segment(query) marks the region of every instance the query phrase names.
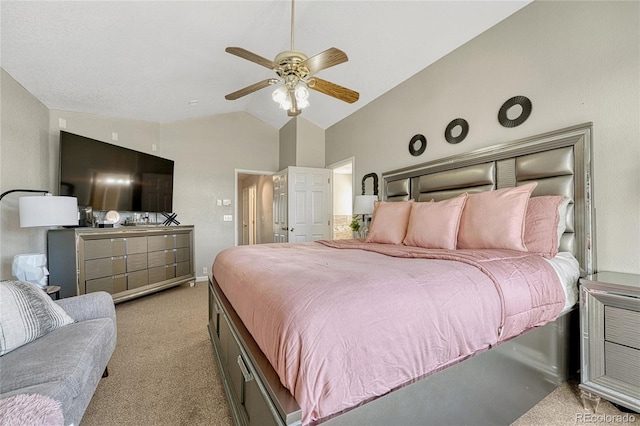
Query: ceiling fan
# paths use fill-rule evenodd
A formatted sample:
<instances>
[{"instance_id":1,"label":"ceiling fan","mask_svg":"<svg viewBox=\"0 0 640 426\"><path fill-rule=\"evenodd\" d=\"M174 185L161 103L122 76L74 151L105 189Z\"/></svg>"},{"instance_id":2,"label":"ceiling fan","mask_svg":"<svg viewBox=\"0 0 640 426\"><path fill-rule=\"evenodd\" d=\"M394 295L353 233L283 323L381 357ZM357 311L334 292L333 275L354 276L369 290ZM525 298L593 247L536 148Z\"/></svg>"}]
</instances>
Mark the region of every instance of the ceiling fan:
<instances>
[{"instance_id":1,"label":"ceiling fan","mask_svg":"<svg viewBox=\"0 0 640 426\"><path fill-rule=\"evenodd\" d=\"M331 82L315 77L319 71L348 61L347 55L342 51L333 47L314 56L310 57L301 52L294 50L294 0L291 1L291 50L280 52L272 61L239 47L227 47L224 51L263 66L274 71L278 77L270 78L248 86L225 96L226 100L234 100L269 86L282 82L284 83L273 92L272 98L280 104L281 108L287 110L289 116L296 116L300 114L302 109L309 105L307 88L323 93L348 103L355 103L359 98L359 93Z\"/></svg>"}]
</instances>

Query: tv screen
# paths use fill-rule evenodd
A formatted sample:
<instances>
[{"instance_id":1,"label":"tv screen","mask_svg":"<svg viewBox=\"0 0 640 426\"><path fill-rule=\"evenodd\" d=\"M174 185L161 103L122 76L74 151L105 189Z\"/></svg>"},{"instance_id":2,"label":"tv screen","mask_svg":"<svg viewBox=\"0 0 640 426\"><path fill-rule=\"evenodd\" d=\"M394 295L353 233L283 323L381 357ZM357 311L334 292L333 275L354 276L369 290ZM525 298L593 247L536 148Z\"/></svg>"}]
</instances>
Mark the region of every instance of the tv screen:
<instances>
[{"instance_id":1,"label":"tv screen","mask_svg":"<svg viewBox=\"0 0 640 426\"><path fill-rule=\"evenodd\" d=\"M61 131L60 136L60 194L77 197L79 206L83 208L91 206L94 211L110 210L140 212L173 212L172 201L174 161L70 133Z\"/></svg>"}]
</instances>

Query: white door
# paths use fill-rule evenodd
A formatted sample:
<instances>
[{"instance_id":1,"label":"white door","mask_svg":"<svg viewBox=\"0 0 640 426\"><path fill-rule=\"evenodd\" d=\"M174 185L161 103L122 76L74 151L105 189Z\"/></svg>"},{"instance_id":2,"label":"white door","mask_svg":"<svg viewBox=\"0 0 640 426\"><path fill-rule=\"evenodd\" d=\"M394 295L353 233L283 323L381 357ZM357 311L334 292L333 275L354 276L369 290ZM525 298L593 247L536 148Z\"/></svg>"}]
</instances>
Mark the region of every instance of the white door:
<instances>
[{"instance_id":1,"label":"white door","mask_svg":"<svg viewBox=\"0 0 640 426\"><path fill-rule=\"evenodd\" d=\"M279 243L288 242L287 203L287 176L286 171L273 175L273 219L274 223L273 228L274 238L274 242Z\"/></svg>"},{"instance_id":2,"label":"white door","mask_svg":"<svg viewBox=\"0 0 640 426\"><path fill-rule=\"evenodd\" d=\"M252 245L257 243L257 213L256 209L257 195L257 187L255 184L248 187L248 202L249 206L248 211L248 230L249 228L248 237L248 243Z\"/></svg>"},{"instance_id":3,"label":"white door","mask_svg":"<svg viewBox=\"0 0 640 426\"><path fill-rule=\"evenodd\" d=\"M287 171L288 203L287 225L289 242L301 242L314 241L322 239L331 239L331 232L330 221L331 207L330 198L331 194L330 177L331 171L327 169L296 167L289 167Z\"/></svg>"},{"instance_id":4,"label":"white door","mask_svg":"<svg viewBox=\"0 0 640 426\"><path fill-rule=\"evenodd\" d=\"M249 229L249 203L248 188L243 188L242 205L242 244L246 245L250 244L249 239L250 230Z\"/></svg>"}]
</instances>

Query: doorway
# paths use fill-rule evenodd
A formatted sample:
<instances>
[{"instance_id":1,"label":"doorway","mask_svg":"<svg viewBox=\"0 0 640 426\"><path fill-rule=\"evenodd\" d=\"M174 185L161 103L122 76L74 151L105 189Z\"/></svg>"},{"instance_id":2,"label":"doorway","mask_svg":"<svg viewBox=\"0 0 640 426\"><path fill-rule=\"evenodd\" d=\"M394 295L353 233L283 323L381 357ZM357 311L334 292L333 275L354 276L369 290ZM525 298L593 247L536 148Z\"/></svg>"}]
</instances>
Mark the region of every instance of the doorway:
<instances>
[{"instance_id":1,"label":"doorway","mask_svg":"<svg viewBox=\"0 0 640 426\"><path fill-rule=\"evenodd\" d=\"M256 239L257 231L256 210L257 198L256 200L257 192L257 184L250 185L252 186L243 188L242 207L243 214L242 215L243 219L242 224L242 231L243 245L251 245L256 244L257 238Z\"/></svg>"},{"instance_id":2,"label":"doorway","mask_svg":"<svg viewBox=\"0 0 640 426\"><path fill-rule=\"evenodd\" d=\"M272 226L273 216L273 183L272 178L273 172L266 171L244 170L236 169L236 198L237 202L235 208L235 245L243 245L269 243L273 242Z\"/></svg>"},{"instance_id":3,"label":"doorway","mask_svg":"<svg viewBox=\"0 0 640 426\"><path fill-rule=\"evenodd\" d=\"M347 159L333 164L328 167L332 170L332 194L333 199L332 206L332 239L351 239L353 236L350 225L353 215L353 198L354 178L353 174L354 164L354 156Z\"/></svg>"}]
</instances>

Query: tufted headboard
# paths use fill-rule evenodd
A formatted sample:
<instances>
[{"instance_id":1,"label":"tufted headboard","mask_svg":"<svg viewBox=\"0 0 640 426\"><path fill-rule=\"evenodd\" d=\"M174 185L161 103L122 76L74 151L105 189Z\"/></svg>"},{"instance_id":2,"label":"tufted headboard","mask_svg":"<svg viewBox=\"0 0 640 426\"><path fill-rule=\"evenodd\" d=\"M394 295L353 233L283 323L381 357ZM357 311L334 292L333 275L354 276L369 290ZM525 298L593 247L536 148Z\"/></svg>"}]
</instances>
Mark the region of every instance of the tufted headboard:
<instances>
[{"instance_id":1,"label":"tufted headboard","mask_svg":"<svg viewBox=\"0 0 640 426\"><path fill-rule=\"evenodd\" d=\"M570 199L567 216L566 230L560 242L560 251L570 251L580 263L582 275L595 272L595 230L591 183L592 172L591 157L591 145L592 123L576 126L470 152L402 169L383 173L383 200L390 201L414 200L419 201L440 200L450 198L465 192L470 194L491 190L522 185L534 181L539 183L531 196L550 195L562 195Z\"/></svg>"}]
</instances>

